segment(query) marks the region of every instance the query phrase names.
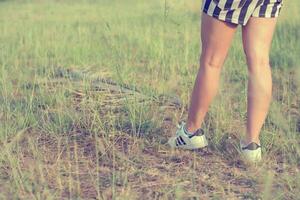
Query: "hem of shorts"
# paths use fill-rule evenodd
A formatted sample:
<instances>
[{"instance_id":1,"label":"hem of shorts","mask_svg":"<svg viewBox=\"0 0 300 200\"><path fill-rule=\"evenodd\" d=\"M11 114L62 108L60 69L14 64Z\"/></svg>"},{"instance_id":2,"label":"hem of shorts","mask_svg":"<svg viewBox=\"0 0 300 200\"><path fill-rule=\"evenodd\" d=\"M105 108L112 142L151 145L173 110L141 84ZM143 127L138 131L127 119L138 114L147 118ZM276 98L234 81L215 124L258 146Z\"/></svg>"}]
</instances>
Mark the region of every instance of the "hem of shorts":
<instances>
[{"instance_id":1,"label":"hem of shorts","mask_svg":"<svg viewBox=\"0 0 300 200\"><path fill-rule=\"evenodd\" d=\"M208 14L207 10L205 9L203 9L203 12L206 14L219 20L222 21L230 23L237 25L243 25L243 26L247 24L243 21L238 20L238 19L233 18L229 19L229 18L222 19L218 17L220 16L212 14Z\"/></svg>"},{"instance_id":2,"label":"hem of shorts","mask_svg":"<svg viewBox=\"0 0 300 200\"><path fill-rule=\"evenodd\" d=\"M279 15L279 13L273 16L271 15L272 16L260 15L262 14L258 15L253 15L250 17L264 18L277 18Z\"/></svg>"}]
</instances>

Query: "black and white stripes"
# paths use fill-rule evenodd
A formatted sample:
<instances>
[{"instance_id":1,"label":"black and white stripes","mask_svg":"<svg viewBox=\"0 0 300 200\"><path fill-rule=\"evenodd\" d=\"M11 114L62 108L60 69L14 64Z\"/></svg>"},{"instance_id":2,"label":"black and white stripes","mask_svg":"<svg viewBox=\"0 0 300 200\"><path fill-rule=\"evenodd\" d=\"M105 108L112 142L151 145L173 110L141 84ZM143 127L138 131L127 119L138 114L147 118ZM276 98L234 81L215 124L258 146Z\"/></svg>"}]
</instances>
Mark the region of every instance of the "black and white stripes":
<instances>
[{"instance_id":1,"label":"black and white stripes","mask_svg":"<svg viewBox=\"0 0 300 200\"><path fill-rule=\"evenodd\" d=\"M260 6L259 13L258 17L277 17L279 13L282 6L282 0L265 0L261 7Z\"/></svg>"},{"instance_id":2,"label":"black and white stripes","mask_svg":"<svg viewBox=\"0 0 300 200\"><path fill-rule=\"evenodd\" d=\"M176 138L176 146L182 145L186 145L186 143L182 137L180 136Z\"/></svg>"},{"instance_id":3,"label":"black and white stripes","mask_svg":"<svg viewBox=\"0 0 300 200\"><path fill-rule=\"evenodd\" d=\"M246 25L246 24L250 17L266 17L264 18L276 17L279 15L282 5L282 0L203 0L202 9L205 13L220 20L230 22L236 24Z\"/></svg>"}]
</instances>

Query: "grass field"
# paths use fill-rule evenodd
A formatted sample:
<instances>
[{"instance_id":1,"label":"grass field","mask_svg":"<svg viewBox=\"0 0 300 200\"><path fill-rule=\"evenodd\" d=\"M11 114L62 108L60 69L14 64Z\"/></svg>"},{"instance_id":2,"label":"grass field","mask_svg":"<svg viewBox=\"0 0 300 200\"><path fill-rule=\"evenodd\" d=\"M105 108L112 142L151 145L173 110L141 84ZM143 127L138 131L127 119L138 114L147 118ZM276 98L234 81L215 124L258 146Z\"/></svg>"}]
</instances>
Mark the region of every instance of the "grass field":
<instances>
[{"instance_id":1,"label":"grass field","mask_svg":"<svg viewBox=\"0 0 300 200\"><path fill-rule=\"evenodd\" d=\"M200 8L201 1L157 0L81 0L27 0L22 1L0 0L0 199L170 199L300 199L300 9L300 0L285 0L274 38L271 59L273 78L273 99L268 117L262 131L261 138L265 163L250 167L244 164L240 158L237 149L240 136L244 133L246 117L246 98L247 70L241 43L241 31L237 33L224 68L219 92L208 114L204 126L211 144L207 148L196 152L172 151L166 144L167 138L172 135L178 122L186 119L190 93L196 76L200 46L199 40Z\"/></svg>"}]
</instances>

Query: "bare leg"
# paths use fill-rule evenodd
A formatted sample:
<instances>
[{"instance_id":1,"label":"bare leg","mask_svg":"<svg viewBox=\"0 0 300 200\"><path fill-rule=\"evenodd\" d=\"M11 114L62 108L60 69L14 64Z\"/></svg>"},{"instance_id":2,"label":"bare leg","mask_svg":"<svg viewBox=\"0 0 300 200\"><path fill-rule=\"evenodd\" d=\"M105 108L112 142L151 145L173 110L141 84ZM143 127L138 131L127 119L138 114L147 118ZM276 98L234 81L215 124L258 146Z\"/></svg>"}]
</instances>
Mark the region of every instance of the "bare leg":
<instances>
[{"instance_id":1,"label":"bare leg","mask_svg":"<svg viewBox=\"0 0 300 200\"><path fill-rule=\"evenodd\" d=\"M203 12L202 19L201 30L202 52L200 59L200 65L194 86L191 98L191 103L189 109L187 122L186 127L189 132L193 132L200 128L206 114L211 103L213 99L217 93L221 68L224 62L233 37L236 30L237 26L223 22L207 15Z\"/></svg>"},{"instance_id":2,"label":"bare leg","mask_svg":"<svg viewBox=\"0 0 300 200\"><path fill-rule=\"evenodd\" d=\"M255 142L259 144L259 134L266 117L271 99L272 95L272 82L271 71L269 63L269 52L274 31L276 23L276 18L266 19L268 18L260 18L252 17L248 22L246 26L244 26L242 30L243 34L243 40L244 50L247 58L248 70L249 74L248 83L248 95L247 118L247 133L243 143L247 144L251 142Z\"/></svg>"}]
</instances>

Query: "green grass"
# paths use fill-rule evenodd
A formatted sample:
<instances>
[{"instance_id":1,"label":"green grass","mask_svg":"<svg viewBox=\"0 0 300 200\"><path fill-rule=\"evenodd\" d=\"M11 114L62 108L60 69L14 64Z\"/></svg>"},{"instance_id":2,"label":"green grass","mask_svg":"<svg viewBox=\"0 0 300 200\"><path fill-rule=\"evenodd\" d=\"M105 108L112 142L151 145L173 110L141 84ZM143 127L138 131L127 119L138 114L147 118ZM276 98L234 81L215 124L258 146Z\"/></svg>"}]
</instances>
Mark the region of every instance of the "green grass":
<instances>
[{"instance_id":1,"label":"green grass","mask_svg":"<svg viewBox=\"0 0 300 200\"><path fill-rule=\"evenodd\" d=\"M172 135L177 122L186 119L188 102L198 67L198 59L200 51L199 35L200 15L199 11L201 1L154 0L150 1L81 0L17 1L0 1L0 143L2 151L0 155L0 199L179 199L299 199L300 190L300 69L300 3L296 0L286 1L274 36L271 59L274 87L271 108L261 134L265 163L255 167L246 167L241 161L235 148L245 127L247 70L242 48L240 29L237 33L224 68L219 93L212 106L205 121L205 129L209 130L210 148L199 152L171 151L165 143L168 137ZM99 84L99 78L114 80L117 90L96 89L95 85ZM125 86L139 90L138 92L127 91ZM175 105L171 99L180 99L180 104ZM104 84L108 89L113 86Z\"/></svg>"}]
</instances>

